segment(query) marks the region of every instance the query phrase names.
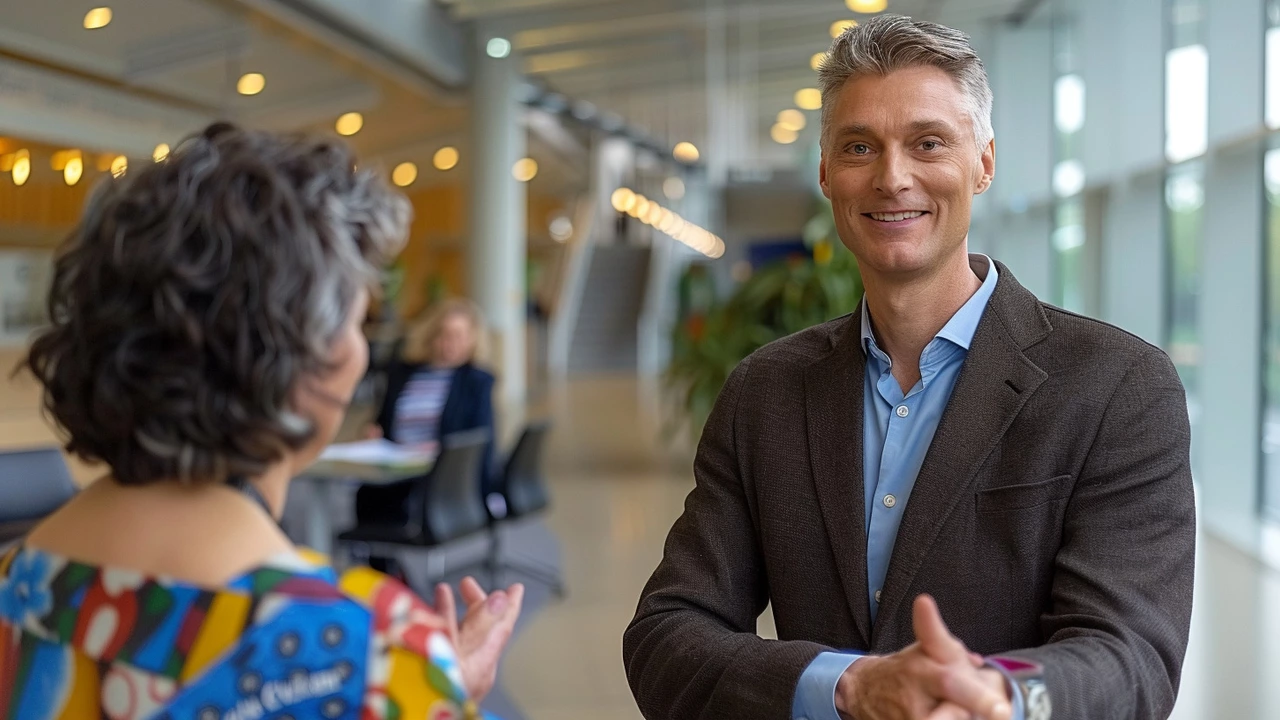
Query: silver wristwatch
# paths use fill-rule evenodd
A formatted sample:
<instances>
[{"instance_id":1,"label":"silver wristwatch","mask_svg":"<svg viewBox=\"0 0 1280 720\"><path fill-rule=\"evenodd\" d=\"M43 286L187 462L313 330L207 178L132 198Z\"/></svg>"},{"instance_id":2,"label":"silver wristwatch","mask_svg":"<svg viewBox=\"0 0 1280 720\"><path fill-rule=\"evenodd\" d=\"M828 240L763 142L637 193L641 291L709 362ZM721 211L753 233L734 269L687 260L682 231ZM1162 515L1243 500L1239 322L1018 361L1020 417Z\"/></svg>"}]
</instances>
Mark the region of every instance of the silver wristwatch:
<instances>
[{"instance_id":1,"label":"silver wristwatch","mask_svg":"<svg viewBox=\"0 0 1280 720\"><path fill-rule=\"evenodd\" d=\"M1018 688L1023 700L1025 720L1051 720L1052 708L1049 693L1045 683L1043 666L1024 659L1009 657L989 657L987 662L1002 671Z\"/></svg>"}]
</instances>

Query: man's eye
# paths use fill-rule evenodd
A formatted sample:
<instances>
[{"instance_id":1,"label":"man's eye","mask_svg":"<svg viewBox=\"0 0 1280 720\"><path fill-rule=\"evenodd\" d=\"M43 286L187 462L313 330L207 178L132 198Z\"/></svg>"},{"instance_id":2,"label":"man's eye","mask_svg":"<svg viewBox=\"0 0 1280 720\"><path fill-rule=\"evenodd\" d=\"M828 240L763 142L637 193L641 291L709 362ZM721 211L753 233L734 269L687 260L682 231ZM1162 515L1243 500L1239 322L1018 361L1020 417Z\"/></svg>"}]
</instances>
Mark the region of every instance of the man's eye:
<instances>
[{"instance_id":1,"label":"man's eye","mask_svg":"<svg viewBox=\"0 0 1280 720\"><path fill-rule=\"evenodd\" d=\"M868 145L860 143L856 143L850 146L851 152L856 155L864 155L870 153L870 148Z\"/></svg>"},{"instance_id":2,"label":"man's eye","mask_svg":"<svg viewBox=\"0 0 1280 720\"><path fill-rule=\"evenodd\" d=\"M937 141L933 141L929 140L921 143L921 148L927 151L937 150L940 146L940 145Z\"/></svg>"}]
</instances>

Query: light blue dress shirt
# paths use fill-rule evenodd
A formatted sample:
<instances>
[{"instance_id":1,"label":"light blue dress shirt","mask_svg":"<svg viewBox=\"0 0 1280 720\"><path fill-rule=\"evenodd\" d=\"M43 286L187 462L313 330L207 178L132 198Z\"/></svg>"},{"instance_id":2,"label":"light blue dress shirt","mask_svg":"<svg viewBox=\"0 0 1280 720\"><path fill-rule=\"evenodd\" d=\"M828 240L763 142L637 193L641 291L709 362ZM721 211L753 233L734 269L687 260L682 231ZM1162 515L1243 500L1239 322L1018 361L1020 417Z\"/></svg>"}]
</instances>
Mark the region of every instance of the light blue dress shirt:
<instances>
[{"instance_id":1,"label":"light blue dress shirt","mask_svg":"<svg viewBox=\"0 0 1280 720\"><path fill-rule=\"evenodd\" d=\"M976 275L984 279L980 288L952 317L923 350L920 359L921 379L905 395L892 373L892 361L876 342L865 297L862 305L861 342L867 358L864 385L864 527L867 532L867 574L870 609L873 622L878 612L880 595L900 525L911 491L965 360L980 321L999 279L994 263L986 255L970 255L970 263ZM827 652L815 659L802 675L792 706L795 720L840 720L835 705L835 690L840 677L860 654ZM1020 698L1014 698L1015 720L1022 719Z\"/></svg>"}]
</instances>

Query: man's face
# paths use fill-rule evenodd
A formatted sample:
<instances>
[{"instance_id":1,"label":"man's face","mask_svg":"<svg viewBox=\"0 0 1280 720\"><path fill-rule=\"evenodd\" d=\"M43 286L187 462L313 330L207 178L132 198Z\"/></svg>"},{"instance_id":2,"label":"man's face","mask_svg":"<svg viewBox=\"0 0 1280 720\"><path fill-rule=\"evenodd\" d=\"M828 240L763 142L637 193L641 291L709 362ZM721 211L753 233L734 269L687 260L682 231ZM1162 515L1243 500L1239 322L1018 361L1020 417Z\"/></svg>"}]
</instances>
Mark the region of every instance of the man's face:
<instances>
[{"instance_id":1,"label":"man's face","mask_svg":"<svg viewBox=\"0 0 1280 720\"><path fill-rule=\"evenodd\" d=\"M885 76L870 75L852 78L833 97L821 168L821 187L833 206L837 231L863 267L883 275L912 276L935 270L966 247L973 195L986 191L994 174L994 142L979 150L964 94L959 85L939 68L924 66L897 70Z\"/></svg>"}]
</instances>

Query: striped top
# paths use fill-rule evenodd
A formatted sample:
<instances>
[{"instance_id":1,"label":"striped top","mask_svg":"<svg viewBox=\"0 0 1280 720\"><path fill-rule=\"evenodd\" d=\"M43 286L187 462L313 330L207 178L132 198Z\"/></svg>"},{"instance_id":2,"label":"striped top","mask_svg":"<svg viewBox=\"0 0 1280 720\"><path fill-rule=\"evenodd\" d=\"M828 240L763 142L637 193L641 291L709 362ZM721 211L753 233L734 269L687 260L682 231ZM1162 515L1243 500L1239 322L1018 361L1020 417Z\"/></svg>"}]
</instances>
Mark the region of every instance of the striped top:
<instances>
[{"instance_id":1,"label":"striped top","mask_svg":"<svg viewBox=\"0 0 1280 720\"><path fill-rule=\"evenodd\" d=\"M425 369L413 374L396 400L394 417L393 436L400 444L415 445L438 441L440 419L446 404L456 369Z\"/></svg>"}]
</instances>

